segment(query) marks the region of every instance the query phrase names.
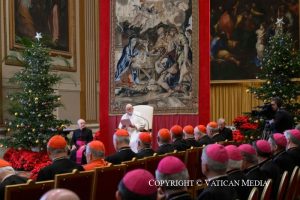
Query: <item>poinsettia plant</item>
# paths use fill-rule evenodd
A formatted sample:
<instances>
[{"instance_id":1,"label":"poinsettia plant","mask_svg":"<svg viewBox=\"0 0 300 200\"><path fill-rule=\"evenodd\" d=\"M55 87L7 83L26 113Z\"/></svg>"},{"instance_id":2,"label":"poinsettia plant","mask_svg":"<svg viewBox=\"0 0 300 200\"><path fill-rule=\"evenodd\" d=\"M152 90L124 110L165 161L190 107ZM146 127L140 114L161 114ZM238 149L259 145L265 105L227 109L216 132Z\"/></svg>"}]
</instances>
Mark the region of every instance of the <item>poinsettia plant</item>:
<instances>
[{"instance_id":1,"label":"poinsettia plant","mask_svg":"<svg viewBox=\"0 0 300 200\"><path fill-rule=\"evenodd\" d=\"M261 134L260 128L260 124L258 120L253 120L248 116L242 115L244 116L239 116L235 118L233 122L236 129L237 129L236 133L232 133L236 135L233 135L233 137L235 137L240 140L241 140L241 136L239 135L243 135L244 136L244 140L253 140L259 138L259 137Z\"/></svg>"},{"instance_id":2,"label":"poinsettia plant","mask_svg":"<svg viewBox=\"0 0 300 200\"><path fill-rule=\"evenodd\" d=\"M9 148L5 153L3 157L4 159L5 160L11 163L13 168L17 170L32 171L30 176L34 178L40 169L52 163L46 151L37 152L29 151L31 150L20 149L18 150L13 148Z\"/></svg>"}]
</instances>

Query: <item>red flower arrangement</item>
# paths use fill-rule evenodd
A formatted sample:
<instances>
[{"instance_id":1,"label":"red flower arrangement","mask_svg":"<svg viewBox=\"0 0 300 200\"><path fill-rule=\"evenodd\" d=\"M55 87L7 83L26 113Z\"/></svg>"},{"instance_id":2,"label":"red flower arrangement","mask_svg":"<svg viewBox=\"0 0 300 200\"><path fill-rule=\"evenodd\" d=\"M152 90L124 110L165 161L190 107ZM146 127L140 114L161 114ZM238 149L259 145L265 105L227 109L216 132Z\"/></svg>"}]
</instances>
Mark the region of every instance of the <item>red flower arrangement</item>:
<instances>
[{"instance_id":1,"label":"red flower arrangement","mask_svg":"<svg viewBox=\"0 0 300 200\"><path fill-rule=\"evenodd\" d=\"M233 140L237 142L243 142L245 138L243 134L240 134L242 133L238 130L235 130L232 132L233 136Z\"/></svg>"},{"instance_id":2,"label":"red flower arrangement","mask_svg":"<svg viewBox=\"0 0 300 200\"><path fill-rule=\"evenodd\" d=\"M260 134L258 128L259 128L259 124L257 122L253 122L250 120L252 119L247 116L239 116L235 118L233 122L237 130L235 134L237 135L235 136L233 132L233 137L235 137L239 139L241 139L241 136L239 135L243 135L245 137L242 139L248 139L248 138L252 139L257 137Z\"/></svg>"},{"instance_id":3,"label":"red flower arrangement","mask_svg":"<svg viewBox=\"0 0 300 200\"><path fill-rule=\"evenodd\" d=\"M40 169L52 163L46 151L36 152L31 151L27 150L18 150L11 148L5 152L3 159L11 163L13 168L18 170L31 171L32 171L32 175L30 176L34 177L34 174L37 174Z\"/></svg>"}]
</instances>

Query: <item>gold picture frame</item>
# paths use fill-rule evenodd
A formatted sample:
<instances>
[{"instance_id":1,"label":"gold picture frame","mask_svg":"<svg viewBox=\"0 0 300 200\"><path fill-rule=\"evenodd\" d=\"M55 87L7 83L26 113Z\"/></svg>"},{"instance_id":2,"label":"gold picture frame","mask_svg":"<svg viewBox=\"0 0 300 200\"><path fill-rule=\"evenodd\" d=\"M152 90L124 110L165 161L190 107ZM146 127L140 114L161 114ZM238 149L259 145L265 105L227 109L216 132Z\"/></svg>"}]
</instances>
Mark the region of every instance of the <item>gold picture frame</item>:
<instances>
[{"instance_id":1,"label":"gold picture frame","mask_svg":"<svg viewBox=\"0 0 300 200\"><path fill-rule=\"evenodd\" d=\"M8 11L5 15L6 28L5 33L8 34L6 45L6 55L15 54L23 48L18 39L25 37L28 38L33 38L37 32L40 32L45 39L47 47L50 47L50 54L53 59L53 65L55 70L66 71L76 71L76 42L75 1L71 0L52 1L50 5L46 3L50 1L43 0L37 1L15 0L6 0L4 6ZM14 59L7 59L5 64L18 66L21 63ZM54 57L63 57L63 59L59 58Z\"/></svg>"}]
</instances>

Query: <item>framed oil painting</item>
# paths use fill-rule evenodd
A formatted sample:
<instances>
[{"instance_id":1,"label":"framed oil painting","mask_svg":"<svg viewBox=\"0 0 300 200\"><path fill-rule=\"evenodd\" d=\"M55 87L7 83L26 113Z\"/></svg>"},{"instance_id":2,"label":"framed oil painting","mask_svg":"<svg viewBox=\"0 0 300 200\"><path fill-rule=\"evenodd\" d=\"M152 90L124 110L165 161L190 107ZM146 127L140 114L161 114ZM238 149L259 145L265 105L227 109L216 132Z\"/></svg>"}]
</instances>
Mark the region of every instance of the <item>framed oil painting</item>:
<instances>
[{"instance_id":1,"label":"framed oil painting","mask_svg":"<svg viewBox=\"0 0 300 200\"><path fill-rule=\"evenodd\" d=\"M43 37L43 40L47 46L51 49L51 55L56 56L61 56L65 58L69 61L75 62L75 46L75 2L72 0L12 0L6 1L8 8L7 20L9 31L9 51L17 51L23 47L20 43L21 38L25 38L34 39L36 33L41 33ZM65 66L56 65L56 68L61 70L72 71L76 70L74 66L70 70L70 66L63 67Z\"/></svg>"},{"instance_id":2,"label":"framed oil painting","mask_svg":"<svg viewBox=\"0 0 300 200\"><path fill-rule=\"evenodd\" d=\"M257 0L232 0L228 1L210 0L210 27L211 43L210 47L211 61L211 81L218 81L222 80L233 81L251 79L255 79L256 75L260 68L264 49L269 37L275 34L275 24L278 18L283 18L285 29L291 33L295 43L295 48L299 48L299 0L269 0L265 1Z\"/></svg>"},{"instance_id":3,"label":"framed oil painting","mask_svg":"<svg viewBox=\"0 0 300 200\"><path fill-rule=\"evenodd\" d=\"M194 114L198 112L198 84L199 80L198 39L198 0L113 0L111 3L111 17L110 80L110 115L120 114L124 112L124 108L127 103L135 105L150 105L154 107L154 114Z\"/></svg>"}]
</instances>

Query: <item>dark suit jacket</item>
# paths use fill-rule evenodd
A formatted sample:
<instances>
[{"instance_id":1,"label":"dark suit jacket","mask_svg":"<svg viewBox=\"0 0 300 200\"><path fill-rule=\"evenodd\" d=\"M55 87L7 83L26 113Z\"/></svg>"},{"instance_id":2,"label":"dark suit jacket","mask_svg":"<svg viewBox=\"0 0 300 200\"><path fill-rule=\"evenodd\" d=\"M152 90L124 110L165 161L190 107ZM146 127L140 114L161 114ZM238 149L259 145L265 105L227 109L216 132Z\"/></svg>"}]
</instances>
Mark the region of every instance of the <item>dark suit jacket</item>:
<instances>
[{"instance_id":1,"label":"dark suit jacket","mask_svg":"<svg viewBox=\"0 0 300 200\"><path fill-rule=\"evenodd\" d=\"M193 138L192 138L185 139L186 142L189 148L192 147L200 147L200 144Z\"/></svg>"},{"instance_id":2,"label":"dark suit jacket","mask_svg":"<svg viewBox=\"0 0 300 200\"><path fill-rule=\"evenodd\" d=\"M132 158L136 157L136 154L129 148L131 147L125 147L123 148L122 148L117 152L116 153L106 157L106 161L111 163L115 165L118 164L122 164L120 163L124 161L128 161L132 160Z\"/></svg>"},{"instance_id":3,"label":"dark suit jacket","mask_svg":"<svg viewBox=\"0 0 300 200\"><path fill-rule=\"evenodd\" d=\"M207 135L205 135L201 138L200 139L198 142L200 145L201 146L211 144L215 142Z\"/></svg>"},{"instance_id":4,"label":"dark suit jacket","mask_svg":"<svg viewBox=\"0 0 300 200\"><path fill-rule=\"evenodd\" d=\"M52 164L48 166L47 166L40 170L37 177L37 181L53 180L56 174L70 173L71 172L75 169L78 169L79 171L83 171L83 167L77 164L69 159L65 158L59 158L55 160L54 160Z\"/></svg>"},{"instance_id":5,"label":"dark suit jacket","mask_svg":"<svg viewBox=\"0 0 300 200\"><path fill-rule=\"evenodd\" d=\"M80 129L76 129L73 133L73 135L71 141L71 145L76 145L77 148L77 146L76 141L79 140L85 141L86 143L86 144L93 140L93 135L91 130L87 128L85 128L81 130Z\"/></svg>"},{"instance_id":6,"label":"dark suit jacket","mask_svg":"<svg viewBox=\"0 0 300 200\"><path fill-rule=\"evenodd\" d=\"M220 128L219 132L223 137L229 141L233 140L232 130L229 128L225 127L221 130Z\"/></svg>"},{"instance_id":7,"label":"dark suit jacket","mask_svg":"<svg viewBox=\"0 0 300 200\"><path fill-rule=\"evenodd\" d=\"M189 147L186 141L182 139L176 139L173 143L174 148L178 151L184 151L189 148Z\"/></svg>"},{"instance_id":8,"label":"dark suit jacket","mask_svg":"<svg viewBox=\"0 0 300 200\"><path fill-rule=\"evenodd\" d=\"M209 182L208 187L204 189L198 197L198 200L234 200L237 198L237 194L233 186L221 186L220 183L218 185L218 181L224 183L227 181L228 184L229 180L227 176L223 176Z\"/></svg>"},{"instance_id":9,"label":"dark suit jacket","mask_svg":"<svg viewBox=\"0 0 300 200\"><path fill-rule=\"evenodd\" d=\"M252 188L245 186L242 185L242 181L246 182L247 180L247 178L245 174L240 170L236 169L237 170L232 170L227 172L228 178L231 181L238 181L240 185L235 187L234 189L236 190L238 198L242 200L247 199L250 193L250 189L252 189Z\"/></svg>"},{"instance_id":10,"label":"dark suit jacket","mask_svg":"<svg viewBox=\"0 0 300 200\"><path fill-rule=\"evenodd\" d=\"M219 134L214 135L212 138L212 139L214 142L218 142L225 141L225 140L224 136L219 133Z\"/></svg>"},{"instance_id":11,"label":"dark suit jacket","mask_svg":"<svg viewBox=\"0 0 300 200\"><path fill-rule=\"evenodd\" d=\"M282 133L286 130L292 129L294 125L294 121L292 115L288 112L282 109L281 109L277 111L274 118L274 122L273 126L274 128L273 133Z\"/></svg>"},{"instance_id":12,"label":"dark suit jacket","mask_svg":"<svg viewBox=\"0 0 300 200\"><path fill-rule=\"evenodd\" d=\"M146 157L153 156L153 154L156 152L152 151L154 150L150 148L146 148L141 150L136 154L136 156L138 159Z\"/></svg>"},{"instance_id":13,"label":"dark suit jacket","mask_svg":"<svg viewBox=\"0 0 300 200\"><path fill-rule=\"evenodd\" d=\"M267 175L263 172L261 170L259 165L255 165L257 166L254 166L245 170L244 171L245 175L246 173L247 180L258 180L267 181L268 179ZM259 191L260 195L261 194L263 190L263 186L259 186L261 187L258 187Z\"/></svg>"},{"instance_id":14,"label":"dark suit jacket","mask_svg":"<svg viewBox=\"0 0 300 200\"><path fill-rule=\"evenodd\" d=\"M12 175L3 180L0 184L0 200L4 200L5 190L5 186L8 185L13 185L17 184L26 183L28 179L23 177L21 177L17 175Z\"/></svg>"},{"instance_id":15,"label":"dark suit jacket","mask_svg":"<svg viewBox=\"0 0 300 200\"><path fill-rule=\"evenodd\" d=\"M288 171L289 175L291 174L293 170L296 165L294 160L292 158L286 151L282 151L275 155L274 156L273 161L280 169L282 174L284 171Z\"/></svg>"},{"instance_id":16,"label":"dark suit jacket","mask_svg":"<svg viewBox=\"0 0 300 200\"><path fill-rule=\"evenodd\" d=\"M159 146L156 152L159 156L160 155L167 153L173 152L175 149L175 147L171 144L161 144L163 145Z\"/></svg>"},{"instance_id":17,"label":"dark suit jacket","mask_svg":"<svg viewBox=\"0 0 300 200\"><path fill-rule=\"evenodd\" d=\"M276 197L280 182L281 176L280 169L273 161L269 159L261 163L260 164L260 170L267 175L267 177L272 179L273 183L272 189L272 193L271 196L275 199Z\"/></svg>"},{"instance_id":18,"label":"dark suit jacket","mask_svg":"<svg viewBox=\"0 0 300 200\"><path fill-rule=\"evenodd\" d=\"M295 148L297 147L293 148L291 148L287 150L287 154L291 156L290 157L294 160L295 165L300 166L300 147Z\"/></svg>"}]
</instances>

